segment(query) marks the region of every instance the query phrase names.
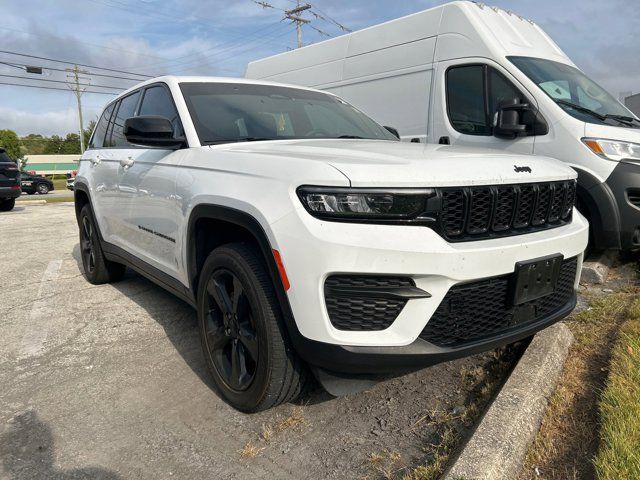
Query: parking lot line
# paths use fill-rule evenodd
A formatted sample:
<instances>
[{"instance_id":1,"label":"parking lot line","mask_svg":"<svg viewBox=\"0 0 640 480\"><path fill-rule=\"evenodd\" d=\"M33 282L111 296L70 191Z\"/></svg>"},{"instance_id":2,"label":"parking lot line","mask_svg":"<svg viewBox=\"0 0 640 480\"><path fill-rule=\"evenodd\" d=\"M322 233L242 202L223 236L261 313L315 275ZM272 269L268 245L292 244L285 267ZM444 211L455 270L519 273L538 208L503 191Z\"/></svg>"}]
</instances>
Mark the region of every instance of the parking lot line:
<instances>
[{"instance_id":1,"label":"parking lot line","mask_svg":"<svg viewBox=\"0 0 640 480\"><path fill-rule=\"evenodd\" d=\"M22 339L20 347L19 357L23 359L38 355L42 352L48 333L53 301L54 301L55 282L59 277L62 264L62 260L52 260L48 265L42 276L37 295L30 312L28 321L27 330Z\"/></svg>"}]
</instances>

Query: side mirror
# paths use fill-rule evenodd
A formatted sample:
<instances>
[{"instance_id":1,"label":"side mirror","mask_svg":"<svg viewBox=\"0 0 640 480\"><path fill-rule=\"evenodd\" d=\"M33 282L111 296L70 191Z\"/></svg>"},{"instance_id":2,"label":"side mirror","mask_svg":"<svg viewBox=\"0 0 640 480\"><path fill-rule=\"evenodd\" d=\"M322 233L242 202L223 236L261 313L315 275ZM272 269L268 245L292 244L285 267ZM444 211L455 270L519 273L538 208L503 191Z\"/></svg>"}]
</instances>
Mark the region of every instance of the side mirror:
<instances>
[{"instance_id":1,"label":"side mirror","mask_svg":"<svg viewBox=\"0 0 640 480\"><path fill-rule=\"evenodd\" d=\"M129 118L125 121L123 133L129 143L137 145L157 148L172 149L178 149L184 147L186 143L185 138L174 138L174 131L173 126L170 120L161 116L148 115Z\"/></svg>"},{"instance_id":2,"label":"side mirror","mask_svg":"<svg viewBox=\"0 0 640 480\"><path fill-rule=\"evenodd\" d=\"M528 103L520 103L518 99L514 99L503 103L498 108L496 123L494 129L494 135L499 138L515 138L519 136L526 136L528 128L532 128L534 125L527 125L524 121L524 113L532 110Z\"/></svg>"},{"instance_id":3,"label":"side mirror","mask_svg":"<svg viewBox=\"0 0 640 480\"><path fill-rule=\"evenodd\" d=\"M397 138L400 139L400 135L398 130L396 128L388 126L385 126L383 127Z\"/></svg>"}]
</instances>

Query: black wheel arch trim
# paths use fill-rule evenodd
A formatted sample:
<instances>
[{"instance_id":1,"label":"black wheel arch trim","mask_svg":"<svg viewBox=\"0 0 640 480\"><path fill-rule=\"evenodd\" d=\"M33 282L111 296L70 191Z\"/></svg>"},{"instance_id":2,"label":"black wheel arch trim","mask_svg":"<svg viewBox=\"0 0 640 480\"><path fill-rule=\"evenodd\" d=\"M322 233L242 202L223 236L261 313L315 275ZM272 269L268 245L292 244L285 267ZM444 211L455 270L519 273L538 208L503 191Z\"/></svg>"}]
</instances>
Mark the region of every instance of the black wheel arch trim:
<instances>
[{"instance_id":1,"label":"black wheel arch trim","mask_svg":"<svg viewBox=\"0 0 640 480\"><path fill-rule=\"evenodd\" d=\"M592 174L577 167L572 167L578 172L578 181L577 190L578 202L588 211L584 215L588 217L593 235L594 247L598 249L621 249L620 235L621 227L620 211L614 193L606 182L601 181Z\"/></svg>"}]
</instances>

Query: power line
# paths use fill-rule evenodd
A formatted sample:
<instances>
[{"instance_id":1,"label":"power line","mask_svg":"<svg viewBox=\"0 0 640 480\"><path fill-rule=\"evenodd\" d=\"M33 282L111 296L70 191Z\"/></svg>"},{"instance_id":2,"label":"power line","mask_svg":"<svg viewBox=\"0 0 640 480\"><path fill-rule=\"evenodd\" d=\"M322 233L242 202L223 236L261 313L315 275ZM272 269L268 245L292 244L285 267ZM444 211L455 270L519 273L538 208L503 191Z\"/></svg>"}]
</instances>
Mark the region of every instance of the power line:
<instances>
[{"instance_id":1,"label":"power line","mask_svg":"<svg viewBox=\"0 0 640 480\"><path fill-rule=\"evenodd\" d=\"M4 74L0 74L0 77L5 77L9 78L22 79L32 81L60 83L66 84L66 81L49 79L44 79L32 77L21 76ZM86 83L81 83L80 86L88 86L102 88L106 88L118 90L122 91L124 88L114 86L102 85Z\"/></svg>"},{"instance_id":2,"label":"power line","mask_svg":"<svg viewBox=\"0 0 640 480\"><path fill-rule=\"evenodd\" d=\"M117 76L92 72L87 72L91 75L94 76L132 81L139 82L143 81L143 79L126 77ZM9 63L1 61L0 60L0 64L4 64L25 70L26 67L30 67L30 65L23 64L19 63ZM48 70L60 72L66 72L66 69L62 69L54 67L46 66L41 68Z\"/></svg>"},{"instance_id":3,"label":"power line","mask_svg":"<svg viewBox=\"0 0 640 480\"><path fill-rule=\"evenodd\" d=\"M17 83L1 82L0 81L0 85L16 86L19 87L34 88L52 90L56 90L69 92L68 88L49 87L38 85L26 85ZM97 91L85 90L85 93L90 93L108 95L118 95L118 93L114 93L101 91Z\"/></svg>"},{"instance_id":4,"label":"power line","mask_svg":"<svg viewBox=\"0 0 640 480\"><path fill-rule=\"evenodd\" d=\"M124 74L129 75L138 76L148 78L153 78L149 75L136 73L122 70L114 69L79 63L61 60L54 59L46 57L39 56L10 51L0 50L0 54L1 53L18 56L43 60L70 65L77 65L83 67L90 68Z\"/></svg>"}]
</instances>

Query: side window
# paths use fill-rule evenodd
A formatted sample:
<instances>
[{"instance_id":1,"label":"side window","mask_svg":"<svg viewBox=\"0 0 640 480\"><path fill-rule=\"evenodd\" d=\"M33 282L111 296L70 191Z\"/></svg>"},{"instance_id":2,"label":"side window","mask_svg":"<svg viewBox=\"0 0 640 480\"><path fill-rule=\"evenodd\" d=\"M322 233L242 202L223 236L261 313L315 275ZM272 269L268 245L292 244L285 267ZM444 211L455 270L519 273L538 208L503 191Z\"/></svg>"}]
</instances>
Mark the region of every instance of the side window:
<instances>
[{"instance_id":1,"label":"side window","mask_svg":"<svg viewBox=\"0 0 640 480\"><path fill-rule=\"evenodd\" d=\"M484 65L471 65L452 68L447 71L446 80L448 111L451 124L459 132L471 135L491 135L491 130L485 105L485 80Z\"/></svg>"},{"instance_id":2,"label":"side window","mask_svg":"<svg viewBox=\"0 0 640 480\"><path fill-rule=\"evenodd\" d=\"M109 129L111 131L109 137L105 143L105 146L112 147L126 147L129 145L123 133L124 123L127 119L134 116L140 93L141 92L135 92L119 101L116 113L112 117Z\"/></svg>"},{"instance_id":3,"label":"side window","mask_svg":"<svg viewBox=\"0 0 640 480\"><path fill-rule=\"evenodd\" d=\"M520 91L508 80L501 74L493 68L489 68L489 80L490 99L489 106L491 110L490 113L492 118L502 103L515 99L517 99L521 102L525 100Z\"/></svg>"},{"instance_id":4,"label":"side window","mask_svg":"<svg viewBox=\"0 0 640 480\"><path fill-rule=\"evenodd\" d=\"M156 115L164 117L168 119L172 122L176 135L182 135L182 130L178 113L173 102L169 91L164 86L154 86L145 90L144 95L138 115Z\"/></svg>"},{"instance_id":5,"label":"side window","mask_svg":"<svg viewBox=\"0 0 640 480\"><path fill-rule=\"evenodd\" d=\"M526 97L510 81L494 68L484 65L469 65L448 69L446 80L448 112L451 124L459 132L470 135L492 135L495 115L501 104L511 100L526 101Z\"/></svg>"},{"instance_id":6,"label":"side window","mask_svg":"<svg viewBox=\"0 0 640 480\"><path fill-rule=\"evenodd\" d=\"M89 148L99 148L103 147L107 129L114 107L115 104L111 104L106 108L97 124L89 145Z\"/></svg>"}]
</instances>

